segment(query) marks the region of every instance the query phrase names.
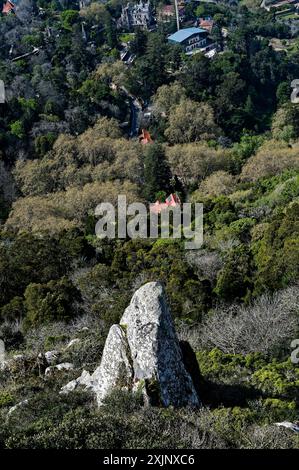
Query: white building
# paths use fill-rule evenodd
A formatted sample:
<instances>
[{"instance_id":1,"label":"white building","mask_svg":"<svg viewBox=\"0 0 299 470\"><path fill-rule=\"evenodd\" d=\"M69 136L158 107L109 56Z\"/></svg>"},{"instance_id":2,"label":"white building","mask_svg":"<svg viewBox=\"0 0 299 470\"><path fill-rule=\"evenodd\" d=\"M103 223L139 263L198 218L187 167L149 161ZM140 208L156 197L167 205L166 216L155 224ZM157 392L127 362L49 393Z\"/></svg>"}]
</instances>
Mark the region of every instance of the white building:
<instances>
[{"instance_id":1,"label":"white building","mask_svg":"<svg viewBox=\"0 0 299 470\"><path fill-rule=\"evenodd\" d=\"M205 48L207 45L207 38L208 34L207 30L201 28L193 27L191 28L184 28L169 36L168 39L169 42L179 44L188 55L196 50Z\"/></svg>"}]
</instances>

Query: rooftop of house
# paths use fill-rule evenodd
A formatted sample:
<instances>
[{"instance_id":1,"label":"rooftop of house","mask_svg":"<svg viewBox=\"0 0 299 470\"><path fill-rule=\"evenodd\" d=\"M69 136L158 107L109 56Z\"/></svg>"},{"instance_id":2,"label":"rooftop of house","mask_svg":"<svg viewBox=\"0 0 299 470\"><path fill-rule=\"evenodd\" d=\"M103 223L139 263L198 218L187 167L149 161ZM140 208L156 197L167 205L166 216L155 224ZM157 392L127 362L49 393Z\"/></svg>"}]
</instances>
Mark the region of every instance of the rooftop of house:
<instances>
[{"instance_id":1,"label":"rooftop of house","mask_svg":"<svg viewBox=\"0 0 299 470\"><path fill-rule=\"evenodd\" d=\"M174 14L175 12L174 6L172 5L164 5L161 10L163 12L161 13L168 14Z\"/></svg>"},{"instance_id":2,"label":"rooftop of house","mask_svg":"<svg viewBox=\"0 0 299 470\"><path fill-rule=\"evenodd\" d=\"M199 18L199 23L198 23L200 27L209 31L211 31L214 25L214 21L209 17L210 18Z\"/></svg>"},{"instance_id":3,"label":"rooftop of house","mask_svg":"<svg viewBox=\"0 0 299 470\"><path fill-rule=\"evenodd\" d=\"M139 137L139 141L143 144L145 144L152 143L153 141L150 134L147 130L143 129L142 128L142 133Z\"/></svg>"},{"instance_id":4,"label":"rooftop of house","mask_svg":"<svg viewBox=\"0 0 299 470\"><path fill-rule=\"evenodd\" d=\"M190 27L192 28L188 28L182 29L173 34L168 37L168 40L180 43L182 43L182 42L190 37L195 34L200 34L208 32L204 29L195 27Z\"/></svg>"},{"instance_id":5,"label":"rooftop of house","mask_svg":"<svg viewBox=\"0 0 299 470\"><path fill-rule=\"evenodd\" d=\"M5 14L7 14L14 11L15 7L14 3L12 1L8 0L9 1L6 1L3 5L2 13Z\"/></svg>"},{"instance_id":6,"label":"rooftop of house","mask_svg":"<svg viewBox=\"0 0 299 470\"><path fill-rule=\"evenodd\" d=\"M170 207L175 207L181 205L181 201L178 195L175 193L176 194L171 194L166 198L165 202L161 202L158 200L154 203L150 204L150 212L159 213L163 210L164 210Z\"/></svg>"}]
</instances>

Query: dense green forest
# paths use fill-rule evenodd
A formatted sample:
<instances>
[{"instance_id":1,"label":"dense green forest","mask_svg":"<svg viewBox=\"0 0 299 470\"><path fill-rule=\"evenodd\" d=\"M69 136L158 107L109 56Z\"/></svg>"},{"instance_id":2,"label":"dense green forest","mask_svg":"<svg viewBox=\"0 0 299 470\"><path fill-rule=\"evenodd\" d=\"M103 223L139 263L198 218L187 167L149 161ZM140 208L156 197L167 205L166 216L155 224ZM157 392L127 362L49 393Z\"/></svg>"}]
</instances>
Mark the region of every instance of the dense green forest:
<instances>
[{"instance_id":1,"label":"dense green forest","mask_svg":"<svg viewBox=\"0 0 299 470\"><path fill-rule=\"evenodd\" d=\"M215 24L211 34L218 45L218 53L211 59L201 53L188 55L166 38L176 30L175 21L159 22L153 30L134 29L134 33L117 28L123 1L94 1L80 10L78 0L19 0L16 14L0 15L0 78L5 84L6 102L0 105L0 338L4 339L9 366L0 370L0 448L299 448L299 435L274 425L278 421L298 421L299 397L299 366L291 361L291 341L299 337L299 292L298 287L299 241L299 104L291 103L291 82L299 77L299 33L292 32L289 24L252 2L218 3L188 2L185 7L186 26L201 16L211 16ZM144 407L140 396L116 390L101 408L95 409L92 396L84 390L60 396L59 389L83 369L93 370L98 365L109 328L118 322L136 289L148 281L163 281L180 339L191 343L200 368L201 410ZM204 244L200 250L185 250L183 240L101 240L95 236L95 208L101 201L116 203L118 194L126 194L128 201L155 202L172 192L177 192L183 201L204 203ZM143 108L152 110L150 119L141 118L140 128L146 126L154 142L144 145L130 133L132 118L132 97L137 97ZM38 354L51 350L60 350L61 361L74 364L76 369L45 378ZM130 66L120 59L124 46L135 58ZM273 37L287 46L278 51L271 46ZM65 347L74 337L80 340L69 348ZM155 12L162 4L154 0L152 6Z\"/></svg>"}]
</instances>

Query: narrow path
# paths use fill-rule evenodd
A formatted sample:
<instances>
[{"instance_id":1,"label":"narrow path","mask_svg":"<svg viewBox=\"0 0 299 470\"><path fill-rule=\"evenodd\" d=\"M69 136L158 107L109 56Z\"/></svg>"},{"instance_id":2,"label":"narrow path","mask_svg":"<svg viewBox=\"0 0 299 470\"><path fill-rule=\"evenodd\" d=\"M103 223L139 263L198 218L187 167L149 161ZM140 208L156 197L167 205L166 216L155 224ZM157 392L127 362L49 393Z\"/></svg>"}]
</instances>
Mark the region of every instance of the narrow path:
<instances>
[{"instance_id":1,"label":"narrow path","mask_svg":"<svg viewBox=\"0 0 299 470\"><path fill-rule=\"evenodd\" d=\"M136 137L139 135L139 131L143 113L142 105L138 98L133 95L123 86L120 86L121 89L127 97L130 103L131 117L130 133L129 134L131 138Z\"/></svg>"}]
</instances>

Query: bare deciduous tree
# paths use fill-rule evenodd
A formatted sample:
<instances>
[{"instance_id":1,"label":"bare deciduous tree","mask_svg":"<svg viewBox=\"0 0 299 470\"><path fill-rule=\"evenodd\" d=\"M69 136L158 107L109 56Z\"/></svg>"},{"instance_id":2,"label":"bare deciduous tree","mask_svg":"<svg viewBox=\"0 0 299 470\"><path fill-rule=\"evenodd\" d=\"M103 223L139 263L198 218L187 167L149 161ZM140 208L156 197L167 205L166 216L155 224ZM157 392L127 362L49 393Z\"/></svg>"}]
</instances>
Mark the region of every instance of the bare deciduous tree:
<instances>
[{"instance_id":1,"label":"bare deciduous tree","mask_svg":"<svg viewBox=\"0 0 299 470\"><path fill-rule=\"evenodd\" d=\"M205 250L187 250L185 256L188 263L191 266L196 269L198 276L203 279L208 279L212 283L216 281L217 274L223 266L223 262L219 254L215 250L214 252Z\"/></svg>"},{"instance_id":2,"label":"bare deciduous tree","mask_svg":"<svg viewBox=\"0 0 299 470\"><path fill-rule=\"evenodd\" d=\"M298 286L293 286L276 293L272 296L266 294L257 299L253 304L247 307L234 305L227 308L218 308L211 317L208 317L200 327L185 329L187 328L179 328L181 339L189 340L193 347L205 349L209 349L215 347L221 350L225 353L238 354L236 353L247 354L255 352L259 352L265 355L270 355L275 350L285 344L296 336L298 327L299 292Z\"/></svg>"}]
</instances>

